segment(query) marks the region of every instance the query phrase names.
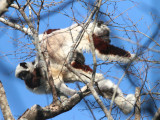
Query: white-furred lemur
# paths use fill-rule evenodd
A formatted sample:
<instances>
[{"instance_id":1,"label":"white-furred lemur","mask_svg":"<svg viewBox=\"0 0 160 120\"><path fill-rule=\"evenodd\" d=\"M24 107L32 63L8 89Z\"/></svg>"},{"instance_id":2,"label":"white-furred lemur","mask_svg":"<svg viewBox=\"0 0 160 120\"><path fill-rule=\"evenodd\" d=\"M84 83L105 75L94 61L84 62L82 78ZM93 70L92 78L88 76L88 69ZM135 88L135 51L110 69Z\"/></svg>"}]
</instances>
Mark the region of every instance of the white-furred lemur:
<instances>
[{"instance_id":1,"label":"white-furred lemur","mask_svg":"<svg viewBox=\"0 0 160 120\"><path fill-rule=\"evenodd\" d=\"M75 24L67 28L61 29L50 29L42 34L39 35L40 42L41 46L41 49L44 54L46 62L50 62L49 70L51 70L52 75L56 89L62 93L68 96L74 95L77 91L68 87L67 87L65 83L71 83L77 81L89 83L92 76L92 69L87 65L85 65L85 59L82 52L91 52L90 43L90 39L89 34L91 33L91 29L94 23L90 23L83 36L80 42L75 50L73 54L73 58L71 64L72 68L81 75L81 79L66 67L64 65L69 61L68 55L70 52L72 47L75 42L77 36L83 27L83 24ZM110 44L110 37L109 39L110 32L109 28L101 22L97 22L92 35L96 56L103 60L118 61L124 63L129 62L134 56L134 54L130 54L129 52L122 49L114 46ZM36 58L35 62L23 62L18 65L15 72L15 76L21 79L25 82L27 88L31 91L38 94L44 94L51 93L51 88L47 80L43 76L40 69L41 69L40 61ZM111 99L114 92L117 86L109 80L104 78L102 74L96 72L95 77L95 81L97 85L96 89L98 93L102 93L105 98ZM120 89L118 87L114 101L117 106L123 111L123 113L127 114L131 112L135 104L136 100L134 94L129 94L125 97Z\"/></svg>"}]
</instances>

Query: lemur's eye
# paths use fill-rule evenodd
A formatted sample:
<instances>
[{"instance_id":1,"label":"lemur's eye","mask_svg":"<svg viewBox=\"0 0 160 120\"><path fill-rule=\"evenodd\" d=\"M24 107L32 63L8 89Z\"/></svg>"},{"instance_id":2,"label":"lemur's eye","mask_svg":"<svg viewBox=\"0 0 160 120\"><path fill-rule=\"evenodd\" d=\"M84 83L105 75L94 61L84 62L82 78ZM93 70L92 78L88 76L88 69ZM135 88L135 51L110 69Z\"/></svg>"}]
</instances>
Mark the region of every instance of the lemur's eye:
<instances>
[{"instance_id":1,"label":"lemur's eye","mask_svg":"<svg viewBox=\"0 0 160 120\"><path fill-rule=\"evenodd\" d=\"M27 71L23 71L19 73L18 77L23 80L24 80L29 72Z\"/></svg>"}]
</instances>

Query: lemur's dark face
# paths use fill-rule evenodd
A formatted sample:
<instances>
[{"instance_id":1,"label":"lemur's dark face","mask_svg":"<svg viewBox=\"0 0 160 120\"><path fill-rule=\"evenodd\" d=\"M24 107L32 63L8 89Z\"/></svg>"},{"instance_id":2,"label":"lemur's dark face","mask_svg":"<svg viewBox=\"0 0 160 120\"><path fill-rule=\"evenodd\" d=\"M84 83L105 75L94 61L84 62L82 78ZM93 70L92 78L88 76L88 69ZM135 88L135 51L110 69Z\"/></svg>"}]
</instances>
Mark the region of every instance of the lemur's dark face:
<instances>
[{"instance_id":1,"label":"lemur's dark face","mask_svg":"<svg viewBox=\"0 0 160 120\"><path fill-rule=\"evenodd\" d=\"M18 78L19 78L26 81L27 80L34 78L33 77L32 73L31 73L28 71L23 71L18 74Z\"/></svg>"},{"instance_id":2,"label":"lemur's dark face","mask_svg":"<svg viewBox=\"0 0 160 120\"><path fill-rule=\"evenodd\" d=\"M20 68L22 69L21 72L18 73L17 77L23 80L32 79L32 75L33 77L32 72L31 74L29 70L28 72L28 67L26 62L23 62L19 64Z\"/></svg>"},{"instance_id":3,"label":"lemur's dark face","mask_svg":"<svg viewBox=\"0 0 160 120\"><path fill-rule=\"evenodd\" d=\"M25 83L27 86L28 87L33 89L34 88L40 86L40 82L41 76L39 68L34 68L34 61L33 63L29 63L23 62L19 64L16 69L16 77L17 77L25 81Z\"/></svg>"}]
</instances>

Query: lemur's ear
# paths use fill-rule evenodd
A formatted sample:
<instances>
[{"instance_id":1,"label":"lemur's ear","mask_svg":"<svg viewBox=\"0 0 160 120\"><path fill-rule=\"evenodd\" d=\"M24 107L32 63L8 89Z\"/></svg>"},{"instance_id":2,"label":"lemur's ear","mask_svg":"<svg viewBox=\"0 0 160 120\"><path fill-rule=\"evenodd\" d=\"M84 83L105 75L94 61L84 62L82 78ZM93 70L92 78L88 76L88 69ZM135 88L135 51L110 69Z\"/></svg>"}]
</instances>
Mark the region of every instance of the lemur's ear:
<instances>
[{"instance_id":1,"label":"lemur's ear","mask_svg":"<svg viewBox=\"0 0 160 120\"><path fill-rule=\"evenodd\" d=\"M99 27L105 22L101 21L98 21L97 24L98 28Z\"/></svg>"},{"instance_id":2,"label":"lemur's ear","mask_svg":"<svg viewBox=\"0 0 160 120\"><path fill-rule=\"evenodd\" d=\"M28 67L26 62L22 62L21 64L20 62L20 66L22 66L22 67L27 69Z\"/></svg>"}]
</instances>

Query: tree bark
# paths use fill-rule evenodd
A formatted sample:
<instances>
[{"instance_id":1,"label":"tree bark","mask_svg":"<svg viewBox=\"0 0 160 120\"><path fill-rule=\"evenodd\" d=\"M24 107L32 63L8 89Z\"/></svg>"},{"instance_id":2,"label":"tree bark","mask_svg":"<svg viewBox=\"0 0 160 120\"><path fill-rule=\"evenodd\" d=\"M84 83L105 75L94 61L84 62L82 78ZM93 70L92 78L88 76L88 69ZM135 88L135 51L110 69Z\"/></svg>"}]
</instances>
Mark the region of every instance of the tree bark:
<instances>
[{"instance_id":1,"label":"tree bark","mask_svg":"<svg viewBox=\"0 0 160 120\"><path fill-rule=\"evenodd\" d=\"M140 92L140 88L138 86L136 89L135 96L137 100L136 102L135 113L135 120L140 120L141 114L141 101Z\"/></svg>"},{"instance_id":2,"label":"tree bark","mask_svg":"<svg viewBox=\"0 0 160 120\"><path fill-rule=\"evenodd\" d=\"M3 114L4 119L7 120L14 120L14 119L11 112L8 102L6 96L5 91L1 82L0 80L0 107Z\"/></svg>"}]
</instances>

